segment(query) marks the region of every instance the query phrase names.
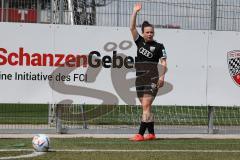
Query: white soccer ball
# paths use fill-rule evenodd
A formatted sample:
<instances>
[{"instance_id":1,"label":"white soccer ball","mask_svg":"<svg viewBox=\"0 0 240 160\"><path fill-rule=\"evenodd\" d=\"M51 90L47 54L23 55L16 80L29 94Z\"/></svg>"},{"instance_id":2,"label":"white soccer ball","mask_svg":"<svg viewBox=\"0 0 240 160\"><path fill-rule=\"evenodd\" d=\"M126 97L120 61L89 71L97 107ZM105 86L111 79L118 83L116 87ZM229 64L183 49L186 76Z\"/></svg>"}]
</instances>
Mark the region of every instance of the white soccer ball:
<instances>
[{"instance_id":1,"label":"white soccer ball","mask_svg":"<svg viewBox=\"0 0 240 160\"><path fill-rule=\"evenodd\" d=\"M47 152L49 148L50 144L50 140L49 137L44 134L38 134L34 136L32 140L32 144L34 149L36 150L34 151L41 152Z\"/></svg>"}]
</instances>

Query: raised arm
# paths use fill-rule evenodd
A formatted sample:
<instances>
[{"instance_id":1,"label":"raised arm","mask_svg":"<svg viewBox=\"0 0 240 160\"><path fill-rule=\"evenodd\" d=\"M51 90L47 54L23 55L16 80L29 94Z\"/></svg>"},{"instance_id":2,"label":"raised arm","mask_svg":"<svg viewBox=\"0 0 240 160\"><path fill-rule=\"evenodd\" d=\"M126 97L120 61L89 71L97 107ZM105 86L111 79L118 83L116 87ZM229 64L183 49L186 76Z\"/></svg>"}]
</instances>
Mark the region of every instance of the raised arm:
<instances>
[{"instance_id":1,"label":"raised arm","mask_svg":"<svg viewBox=\"0 0 240 160\"><path fill-rule=\"evenodd\" d=\"M136 21L137 13L140 11L142 7L141 3L136 3L138 4L135 4L132 15L131 16L130 28L133 39L136 40L138 36L138 33L136 27Z\"/></svg>"}]
</instances>

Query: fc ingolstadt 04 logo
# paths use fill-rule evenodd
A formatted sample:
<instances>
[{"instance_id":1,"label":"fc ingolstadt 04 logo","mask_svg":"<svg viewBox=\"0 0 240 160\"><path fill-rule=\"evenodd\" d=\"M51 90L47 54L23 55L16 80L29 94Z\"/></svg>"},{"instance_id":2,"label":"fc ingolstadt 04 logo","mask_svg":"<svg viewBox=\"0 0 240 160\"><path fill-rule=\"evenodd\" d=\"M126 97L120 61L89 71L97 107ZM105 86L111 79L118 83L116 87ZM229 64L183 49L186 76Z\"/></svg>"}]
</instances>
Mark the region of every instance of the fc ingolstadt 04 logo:
<instances>
[{"instance_id":1,"label":"fc ingolstadt 04 logo","mask_svg":"<svg viewBox=\"0 0 240 160\"><path fill-rule=\"evenodd\" d=\"M240 50L234 50L227 53L228 66L230 75L234 82L240 87Z\"/></svg>"}]
</instances>

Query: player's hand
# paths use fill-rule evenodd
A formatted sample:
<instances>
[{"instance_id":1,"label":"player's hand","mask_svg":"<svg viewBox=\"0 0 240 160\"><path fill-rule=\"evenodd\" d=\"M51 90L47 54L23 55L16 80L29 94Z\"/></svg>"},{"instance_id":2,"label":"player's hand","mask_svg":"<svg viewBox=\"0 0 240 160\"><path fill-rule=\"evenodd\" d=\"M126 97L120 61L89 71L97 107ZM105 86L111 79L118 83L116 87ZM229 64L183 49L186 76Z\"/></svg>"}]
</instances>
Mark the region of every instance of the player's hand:
<instances>
[{"instance_id":1,"label":"player's hand","mask_svg":"<svg viewBox=\"0 0 240 160\"><path fill-rule=\"evenodd\" d=\"M136 3L134 6L134 12L139 12L140 11L142 7L141 3Z\"/></svg>"},{"instance_id":2,"label":"player's hand","mask_svg":"<svg viewBox=\"0 0 240 160\"><path fill-rule=\"evenodd\" d=\"M157 88L160 88L164 86L164 76L161 76L158 81L157 86Z\"/></svg>"}]
</instances>

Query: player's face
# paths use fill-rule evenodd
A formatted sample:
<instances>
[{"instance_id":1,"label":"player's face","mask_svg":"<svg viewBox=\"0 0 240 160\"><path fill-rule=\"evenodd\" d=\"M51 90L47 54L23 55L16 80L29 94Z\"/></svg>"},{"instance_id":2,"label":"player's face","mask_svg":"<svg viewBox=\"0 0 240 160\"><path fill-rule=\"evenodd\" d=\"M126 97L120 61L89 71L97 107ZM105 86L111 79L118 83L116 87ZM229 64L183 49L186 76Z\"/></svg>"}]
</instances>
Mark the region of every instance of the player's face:
<instances>
[{"instance_id":1,"label":"player's face","mask_svg":"<svg viewBox=\"0 0 240 160\"><path fill-rule=\"evenodd\" d=\"M153 41L154 32L154 28L152 27L145 27L144 29L143 36L146 42Z\"/></svg>"}]
</instances>

